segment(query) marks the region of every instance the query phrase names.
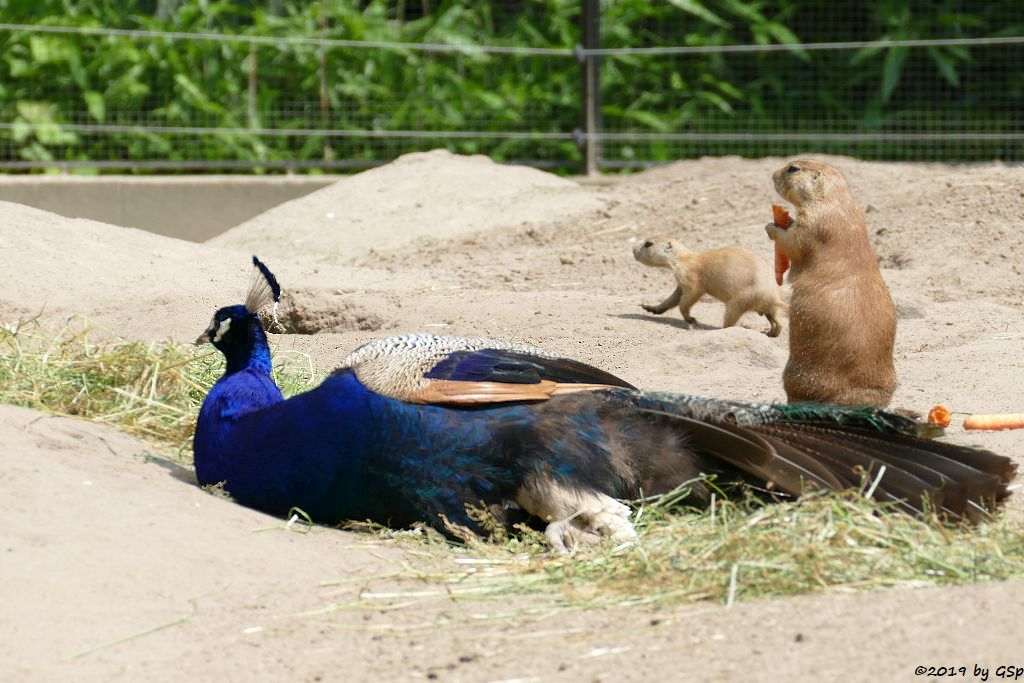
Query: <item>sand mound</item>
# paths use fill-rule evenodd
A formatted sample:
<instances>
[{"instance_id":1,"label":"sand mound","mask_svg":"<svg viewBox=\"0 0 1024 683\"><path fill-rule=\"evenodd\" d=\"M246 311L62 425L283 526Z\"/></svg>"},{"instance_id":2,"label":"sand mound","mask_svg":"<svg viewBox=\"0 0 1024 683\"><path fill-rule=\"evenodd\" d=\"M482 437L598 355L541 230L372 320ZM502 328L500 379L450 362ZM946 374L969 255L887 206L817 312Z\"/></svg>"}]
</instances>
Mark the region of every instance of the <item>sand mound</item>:
<instances>
[{"instance_id":1,"label":"sand mound","mask_svg":"<svg viewBox=\"0 0 1024 683\"><path fill-rule=\"evenodd\" d=\"M529 167L500 165L483 156L458 156L442 150L404 155L393 163L355 175L298 199L280 205L211 240L211 244L294 258L301 255L319 260L349 262L362 256L369 250L384 251L422 238L451 239L471 233L551 221L592 211L602 206L598 198L573 182Z\"/></svg>"},{"instance_id":2,"label":"sand mound","mask_svg":"<svg viewBox=\"0 0 1024 683\"><path fill-rule=\"evenodd\" d=\"M43 314L44 319L81 315L124 336L152 339L192 340L200 333L217 307L238 302L243 298L251 265L247 254L155 235L144 231L66 217L14 203L0 201L0 270L6 278L0 293L0 319L11 320ZM348 282L385 288L387 279L400 286L403 280L371 269L332 268L321 273L303 265L280 260L272 264L286 289L299 282L337 285ZM315 289L295 294L291 300L302 309L323 309L326 295ZM347 317L354 320L373 319L374 313L363 312L357 302L346 302Z\"/></svg>"},{"instance_id":3,"label":"sand mound","mask_svg":"<svg viewBox=\"0 0 1024 683\"><path fill-rule=\"evenodd\" d=\"M301 288L283 291L278 315L278 319L285 333L309 335L320 333L334 333L350 331L365 331L372 332L384 329L387 325L386 319L376 311L369 310L354 301L352 297L335 289Z\"/></svg>"},{"instance_id":4,"label":"sand mound","mask_svg":"<svg viewBox=\"0 0 1024 683\"><path fill-rule=\"evenodd\" d=\"M694 330L695 334L679 335L676 353L681 354L693 359L729 357L736 366L747 366L780 370L785 366L787 354L765 334L741 327L734 327L725 329ZM748 313L749 323L768 330L768 324L761 324L764 319Z\"/></svg>"},{"instance_id":5,"label":"sand mound","mask_svg":"<svg viewBox=\"0 0 1024 683\"><path fill-rule=\"evenodd\" d=\"M245 650L252 647L244 629L274 631L277 627L266 614L290 613L321 606L317 582L338 575L337 557L366 574L380 573L390 553L386 548L371 554L344 546L352 539L345 533L320 529L307 536L284 531L279 520L202 492L189 471L154 455L146 444L103 425L0 405L0 424L5 456L0 484L4 579L0 584L0 599L8 616L24 615L0 628L5 642L0 658L0 669L16 680L109 680L113 671L141 666L167 681L171 673L195 680L231 677L238 662L222 661L222 647L208 635L216 632ZM115 643L178 620L187 626L115 647ZM281 680L293 678L288 662L266 662ZM182 650L193 653L190 664L181 660ZM254 529L277 527L276 531L255 534ZM240 569L247 566L260 570L250 575ZM339 655L351 646L337 643ZM98 647L96 654L74 659ZM144 664L135 660L144 651Z\"/></svg>"},{"instance_id":6,"label":"sand mound","mask_svg":"<svg viewBox=\"0 0 1024 683\"><path fill-rule=\"evenodd\" d=\"M245 257L134 229L113 226L89 220L73 219L12 203L0 202L0 241L6 247L0 251L0 269L8 276L0 297L0 315L6 318L35 315L54 316L78 314L116 328L118 332L144 329L158 338L170 334L182 339L193 333L197 319L208 318L219 295L244 288ZM180 325L188 329L180 336L173 334ZM191 319L186 310L199 318ZM234 280L233 290L226 287Z\"/></svg>"}]
</instances>

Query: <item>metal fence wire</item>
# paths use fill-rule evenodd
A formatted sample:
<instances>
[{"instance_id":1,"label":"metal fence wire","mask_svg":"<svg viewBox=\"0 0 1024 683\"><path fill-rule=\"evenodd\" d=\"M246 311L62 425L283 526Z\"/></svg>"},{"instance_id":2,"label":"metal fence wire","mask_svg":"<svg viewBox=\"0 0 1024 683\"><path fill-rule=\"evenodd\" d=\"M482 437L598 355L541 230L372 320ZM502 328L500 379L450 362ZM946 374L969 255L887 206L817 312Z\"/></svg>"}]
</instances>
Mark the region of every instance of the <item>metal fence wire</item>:
<instances>
[{"instance_id":1,"label":"metal fence wire","mask_svg":"<svg viewBox=\"0 0 1024 683\"><path fill-rule=\"evenodd\" d=\"M1024 161L1024 3L891 0L859 3L801 0L778 3L692 0L655 3L592 0L360 2L207 2L205 15L194 0L135 0L137 14L122 15L98 0L86 11L40 16L71 1L0 2L0 94L0 170L105 169L140 171L355 169L386 163L400 154L439 147L568 172L639 168L682 158L730 154L753 156L822 152L876 159Z\"/></svg>"}]
</instances>

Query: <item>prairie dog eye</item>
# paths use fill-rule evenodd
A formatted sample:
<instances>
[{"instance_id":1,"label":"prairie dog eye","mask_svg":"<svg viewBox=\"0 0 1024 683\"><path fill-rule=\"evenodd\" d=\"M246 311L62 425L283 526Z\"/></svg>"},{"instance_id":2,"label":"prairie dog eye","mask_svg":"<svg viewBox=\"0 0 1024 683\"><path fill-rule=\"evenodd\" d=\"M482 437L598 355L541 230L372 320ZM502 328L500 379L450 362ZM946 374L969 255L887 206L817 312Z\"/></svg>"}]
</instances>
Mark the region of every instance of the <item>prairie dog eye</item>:
<instances>
[{"instance_id":1,"label":"prairie dog eye","mask_svg":"<svg viewBox=\"0 0 1024 683\"><path fill-rule=\"evenodd\" d=\"M797 166L793 165L790 165L787 169L787 173L791 174L794 173L798 172L800 170Z\"/></svg>"},{"instance_id":2,"label":"prairie dog eye","mask_svg":"<svg viewBox=\"0 0 1024 683\"><path fill-rule=\"evenodd\" d=\"M651 240L647 240L643 245L643 248L650 248L653 246L653 242Z\"/></svg>"}]
</instances>

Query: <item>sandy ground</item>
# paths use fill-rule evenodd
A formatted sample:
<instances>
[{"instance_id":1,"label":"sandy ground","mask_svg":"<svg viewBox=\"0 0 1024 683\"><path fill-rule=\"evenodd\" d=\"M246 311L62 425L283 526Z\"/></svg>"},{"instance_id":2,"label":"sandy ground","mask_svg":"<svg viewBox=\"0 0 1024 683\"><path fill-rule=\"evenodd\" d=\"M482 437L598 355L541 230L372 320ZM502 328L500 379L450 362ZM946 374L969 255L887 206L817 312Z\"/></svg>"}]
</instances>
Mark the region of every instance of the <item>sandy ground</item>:
<instances>
[{"instance_id":1,"label":"sandy ground","mask_svg":"<svg viewBox=\"0 0 1024 683\"><path fill-rule=\"evenodd\" d=\"M485 602L435 598L397 609L343 608L359 590L386 590L388 574L415 556L416 546L326 528L298 534L276 520L200 492L190 473L147 445L101 425L0 406L0 529L1 675L12 680L444 680L448 681L693 679L910 680L916 666L1024 665L1019 642L1024 583L1012 582L945 589L899 590L655 609L552 612L536 597ZM215 307L240 302L248 279L248 253L258 253L278 275L287 293L281 316L292 333L273 336L279 352L299 351L328 368L359 343L388 334L417 330L515 339L540 345L607 368L639 386L753 400L781 400L786 338L767 339L764 319L748 314L737 328L719 329L723 306L709 299L697 305L692 329L673 312L653 317L638 305L662 300L673 287L668 275L633 262L630 241L666 232L698 250L737 243L770 257L772 248L763 231L774 197L769 174L786 160L707 159L680 163L628 177L575 181L435 151L403 158L275 208L202 245L0 202L0 322L39 314L52 323L80 314L131 339L189 341L204 329ZM1019 412L1024 336L1024 249L1017 238L1024 228L1024 168L993 164L968 166L870 163L835 157L862 206L900 316L896 354L900 385L893 403L922 411L938 402L963 412ZM1024 434L974 434L951 428L949 439L986 446L1024 460ZM1021 499L1006 514L1022 515Z\"/></svg>"}]
</instances>

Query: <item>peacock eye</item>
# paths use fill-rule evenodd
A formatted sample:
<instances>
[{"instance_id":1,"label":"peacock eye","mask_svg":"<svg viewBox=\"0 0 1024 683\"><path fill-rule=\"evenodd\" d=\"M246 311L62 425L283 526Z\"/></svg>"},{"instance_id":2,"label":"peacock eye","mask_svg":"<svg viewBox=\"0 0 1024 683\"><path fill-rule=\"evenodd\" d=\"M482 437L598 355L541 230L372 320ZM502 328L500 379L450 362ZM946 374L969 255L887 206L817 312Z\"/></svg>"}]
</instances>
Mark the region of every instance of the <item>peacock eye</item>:
<instances>
[{"instance_id":1,"label":"peacock eye","mask_svg":"<svg viewBox=\"0 0 1024 683\"><path fill-rule=\"evenodd\" d=\"M790 165L787 169L787 173L791 174L799 171L798 167L794 165Z\"/></svg>"}]
</instances>

